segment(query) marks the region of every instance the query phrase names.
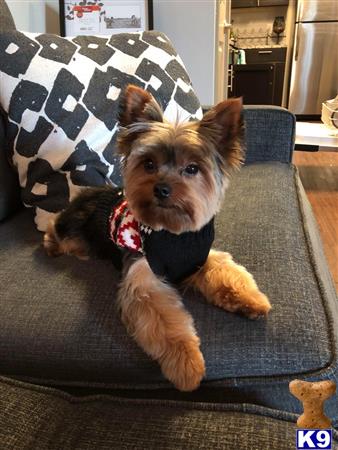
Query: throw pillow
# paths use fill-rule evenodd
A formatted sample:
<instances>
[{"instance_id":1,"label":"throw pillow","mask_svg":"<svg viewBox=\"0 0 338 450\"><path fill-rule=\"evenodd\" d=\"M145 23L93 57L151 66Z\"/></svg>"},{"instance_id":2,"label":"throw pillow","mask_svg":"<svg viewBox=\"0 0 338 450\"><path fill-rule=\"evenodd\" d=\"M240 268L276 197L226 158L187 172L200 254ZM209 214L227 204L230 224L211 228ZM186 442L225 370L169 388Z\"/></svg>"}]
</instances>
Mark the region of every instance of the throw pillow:
<instances>
[{"instance_id":1,"label":"throw pillow","mask_svg":"<svg viewBox=\"0 0 338 450\"><path fill-rule=\"evenodd\" d=\"M0 105L7 118L7 133L12 160L18 171L24 205L36 208L36 222L39 230L43 231L52 215L66 207L71 199L82 187L109 184L121 185L119 158L115 152L116 133L118 128L117 111L121 92L126 85L131 83L148 90L162 106L165 118L169 120L186 120L202 117L201 108L181 59L166 36L160 32L150 31L135 33L124 33L111 36L83 36L64 38L55 35L23 33L18 31L0 34Z\"/></svg>"}]
</instances>

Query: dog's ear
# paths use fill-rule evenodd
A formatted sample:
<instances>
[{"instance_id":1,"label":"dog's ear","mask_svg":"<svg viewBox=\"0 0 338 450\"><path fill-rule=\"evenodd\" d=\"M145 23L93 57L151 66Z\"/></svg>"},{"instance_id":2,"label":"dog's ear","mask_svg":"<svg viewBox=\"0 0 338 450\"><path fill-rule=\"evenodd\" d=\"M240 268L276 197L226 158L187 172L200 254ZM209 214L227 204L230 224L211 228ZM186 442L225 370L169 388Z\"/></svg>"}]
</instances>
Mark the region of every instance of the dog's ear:
<instances>
[{"instance_id":1,"label":"dog's ear","mask_svg":"<svg viewBox=\"0 0 338 450\"><path fill-rule=\"evenodd\" d=\"M125 90L120 101L118 118L121 126L124 127L137 122L145 122L152 121L163 122L163 114L161 108L152 95L148 92L134 85L128 85Z\"/></svg>"},{"instance_id":2,"label":"dog's ear","mask_svg":"<svg viewBox=\"0 0 338 450\"><path fill-rule=\"evenodd\" d=\"M146 132L150 131L154 122L163 122L163 114L161 108L152 95L148 92L134 85L128 85L122 96L119 107L119 122L122 127L118 135L117 143L119 155L120 154L127 158L129 156L133 143L138 137Z\"/></svg>"},{"instance_id":3,"label":"dog's ear","mask_svg":"<svg viewBox=\"0 0 338 450\"><path fill-rule=\"evenodd\" d=\"M213 143L223 160L225 160L230 167L239 167L243 160L243 153L242 142L244 131L242 112L242 98L232 98L234 99L225 100L219 103L207 112L199 123L198 132L207 139Z\"/></svg>"}]
</instances>

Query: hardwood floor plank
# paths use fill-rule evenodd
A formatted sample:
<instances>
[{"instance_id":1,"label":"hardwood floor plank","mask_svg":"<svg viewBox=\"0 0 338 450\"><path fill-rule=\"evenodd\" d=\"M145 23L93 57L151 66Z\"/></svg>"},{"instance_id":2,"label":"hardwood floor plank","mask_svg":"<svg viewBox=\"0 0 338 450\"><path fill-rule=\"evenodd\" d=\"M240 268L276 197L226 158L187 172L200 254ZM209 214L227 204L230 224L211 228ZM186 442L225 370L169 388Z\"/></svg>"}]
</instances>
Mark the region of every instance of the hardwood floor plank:
<instances>
[{"instance_id":1,"label":"hardwood floor plank","mask_svg":"<svg viewBox=\"0 0 338 450\"><path fill-rule=\"evenodd\" d=\"M294 151L293 162L298 168L302 182L311 205L318 224L323 243L326 258L335 283L336 289L338 292L338 152L310 152Z\"/></svg>"}]
</instances>

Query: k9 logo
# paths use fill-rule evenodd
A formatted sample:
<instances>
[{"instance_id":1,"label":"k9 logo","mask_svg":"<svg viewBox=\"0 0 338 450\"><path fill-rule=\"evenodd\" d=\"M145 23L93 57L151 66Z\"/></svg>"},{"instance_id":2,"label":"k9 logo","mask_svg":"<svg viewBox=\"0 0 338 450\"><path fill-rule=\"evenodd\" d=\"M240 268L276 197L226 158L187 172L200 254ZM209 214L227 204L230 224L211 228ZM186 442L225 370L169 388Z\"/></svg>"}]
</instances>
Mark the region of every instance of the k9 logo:
<instances>
[{"instance_id":1,"label":"k9 logo","mask_svg":"<svg viewBox=\"0 0 338 450\"><path fill-rule=\"evenodd\" d=\"M326 429L325 430L315 429L311 430L307 429L297 429L297 450L304 449L332 449L332 429Z\"/></svg>"}]
</instances>

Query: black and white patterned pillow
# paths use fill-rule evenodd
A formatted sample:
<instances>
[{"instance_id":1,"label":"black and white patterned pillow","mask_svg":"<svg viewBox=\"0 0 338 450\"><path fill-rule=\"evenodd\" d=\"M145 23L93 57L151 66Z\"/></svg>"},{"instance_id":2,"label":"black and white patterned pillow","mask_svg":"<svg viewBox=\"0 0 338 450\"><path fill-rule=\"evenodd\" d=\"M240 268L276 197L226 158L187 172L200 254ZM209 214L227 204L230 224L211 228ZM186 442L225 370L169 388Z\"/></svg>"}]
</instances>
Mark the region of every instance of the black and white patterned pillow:
<instances>
[{"instance_id":1,"label":"black and white patterned pillow","mask_svg":"<svg viewBox=\"0 0 338 450\"><path fill-rule=\"evenodd\" d=\"M139 33L125 33L106 37L86 36L63 38L55 35L9 32L0 35L0 104L7 117L7 133L13 161L18 170L24 205L36 208L36 222L39 230L44 231L51 216L66 207L72 197L84 186L102 185L106 183L121 184L119 159L115 152L115 146L117 127L117 110L121 91L127 84L132 83L148 90L162 106L166 119L175 121L201 117L202 111L182 61L165 35L153 30Z\"/></svg>"}]
</instances>

